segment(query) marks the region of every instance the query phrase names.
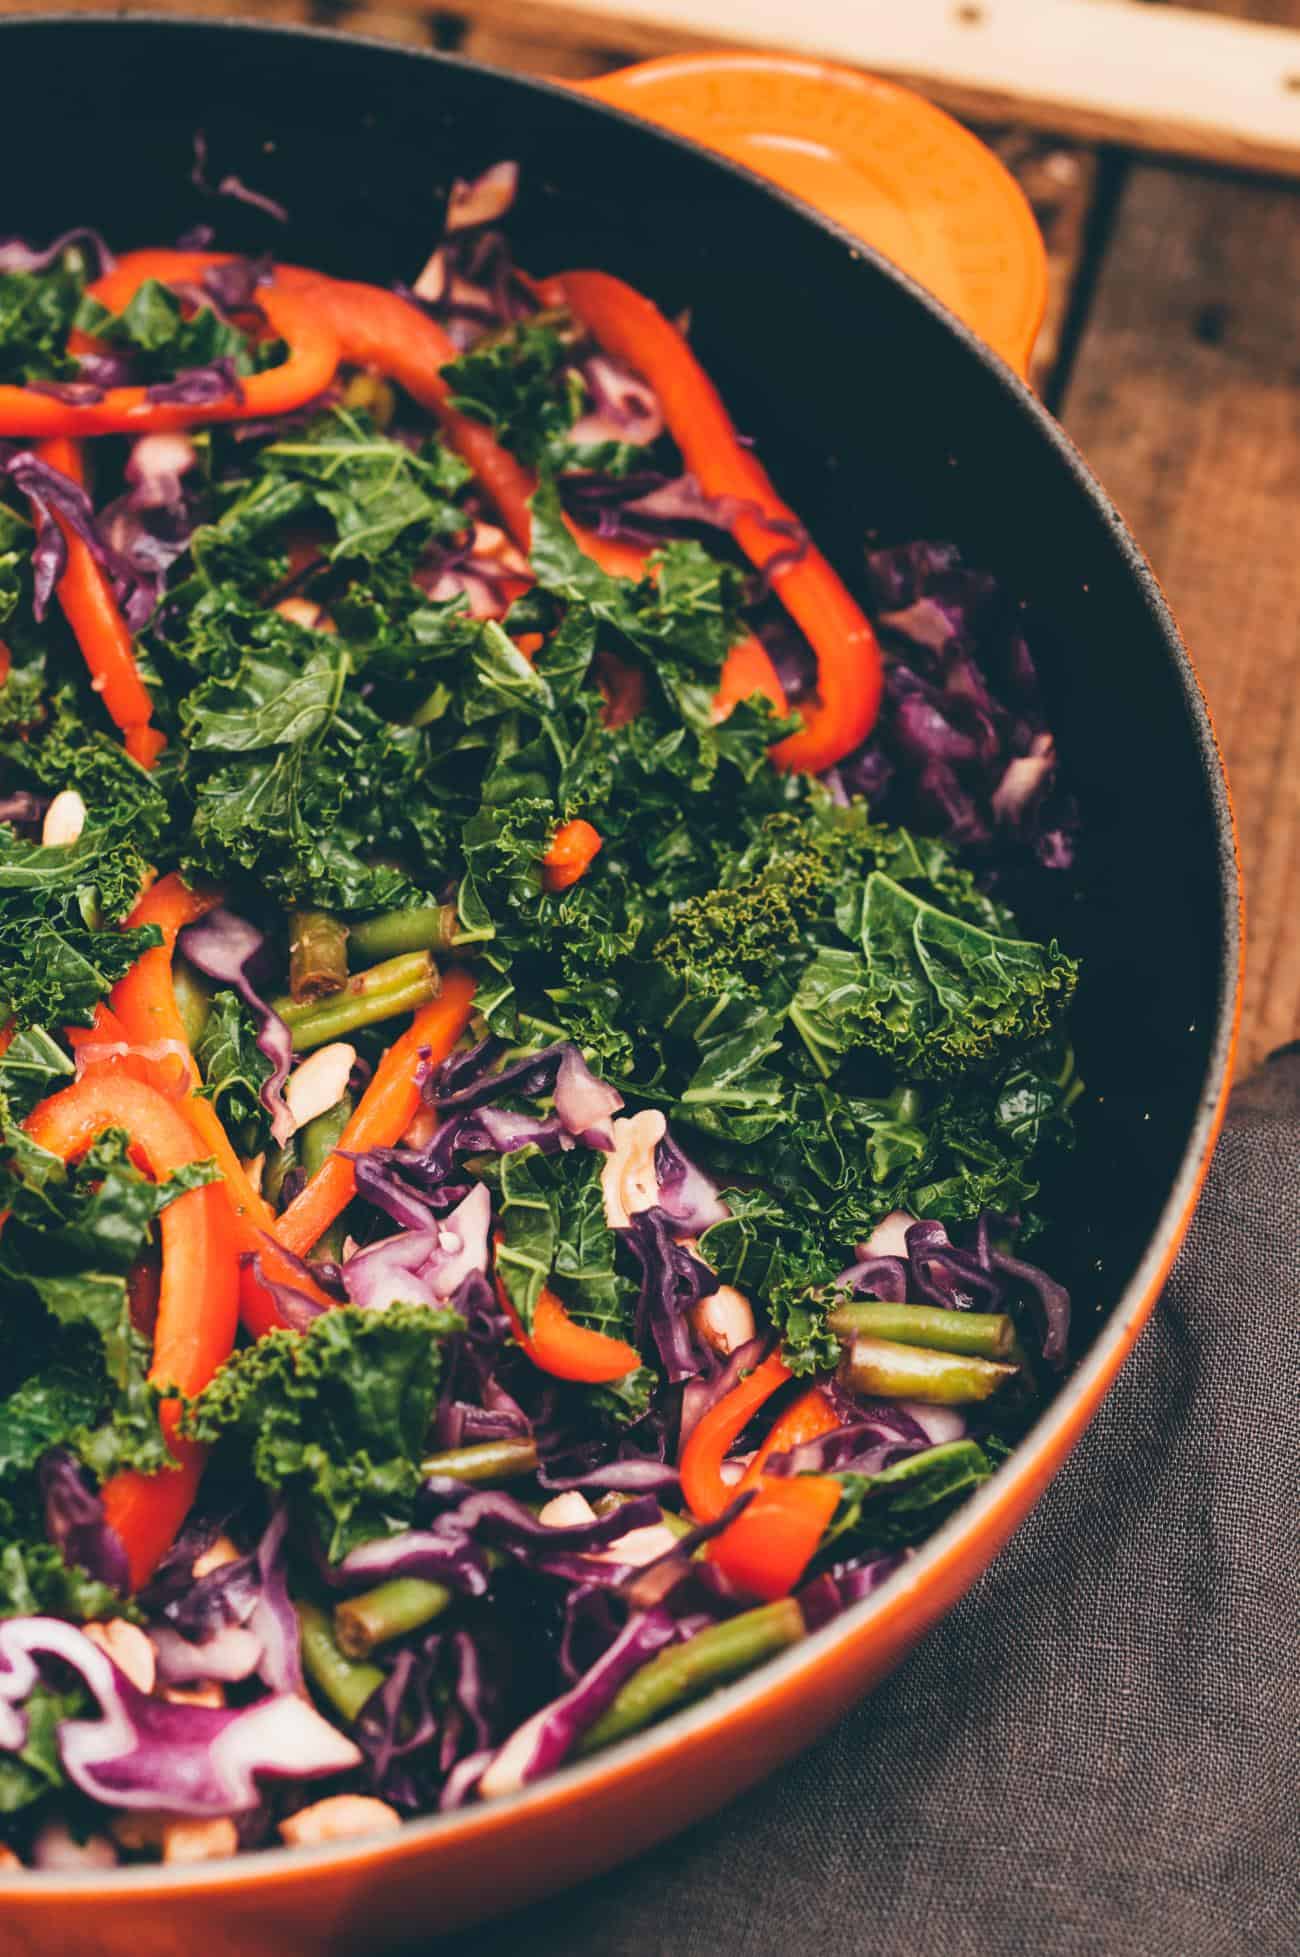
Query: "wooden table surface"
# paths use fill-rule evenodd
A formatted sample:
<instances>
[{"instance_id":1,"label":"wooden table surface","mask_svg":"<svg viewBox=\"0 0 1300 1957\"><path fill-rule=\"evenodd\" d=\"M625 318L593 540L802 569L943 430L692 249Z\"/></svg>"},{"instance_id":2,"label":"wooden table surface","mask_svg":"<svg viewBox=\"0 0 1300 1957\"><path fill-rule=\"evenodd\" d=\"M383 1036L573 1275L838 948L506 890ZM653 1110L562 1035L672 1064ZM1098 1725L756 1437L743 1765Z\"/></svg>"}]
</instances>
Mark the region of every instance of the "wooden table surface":
<instances>
[{"instance_id":1,"label":"wooden table surface","mask_svg":"<svg viewBox=\"0 0 1300 1957\"><path fill-rule=\"evenodd\" d=\"M1017 129L984 130L1031 196L1049 248L1051 299L1034 366L1033 381L1090 461L1153 563L1182 627L1210 701L1233 785L1246 880L1249 942L1241 1066L1300 1033L1300 845L1300 184L1104 149ZM562 0L381 0L355 7L332 0L245 0L244 15L330 25L456 51L528 73L576 77L600 73L675 45L643 27L619 30L618 0L609 0L607 21L564 12ZM1300 28L1300 0L1213 0L1213 11ZM228 13L227 0L125 0L158 11ZM52 0L5 0L6 10L43 10Z\"/></svg>"}]
</instances>

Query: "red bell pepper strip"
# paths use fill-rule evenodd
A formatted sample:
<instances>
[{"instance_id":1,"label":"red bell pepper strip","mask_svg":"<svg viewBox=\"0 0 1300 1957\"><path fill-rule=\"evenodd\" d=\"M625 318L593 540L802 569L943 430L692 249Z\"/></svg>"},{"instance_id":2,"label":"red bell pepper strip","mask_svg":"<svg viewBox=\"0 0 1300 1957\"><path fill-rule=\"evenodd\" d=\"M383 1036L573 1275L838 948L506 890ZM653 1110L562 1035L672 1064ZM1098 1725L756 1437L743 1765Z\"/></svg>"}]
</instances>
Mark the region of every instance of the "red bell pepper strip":
<instances>
[{"instance_id":1,"label":"red bell pepper strip","mask_svg":"<svg viewBox=\"0 0 1300 1957\"><path fill-rule=\"evenodd\" d=\"M797 521L755 456L741 445L723 403L680 331L646 298L621 281L603 272L580 271L562 274L557 282L571 311L608 352L627 361L653 387L684 462L708 496L731 497L756 507L756 513L739 512L730 528L737 543L754 564L762 569L788 548L788 540L769 526L773 520L784 525ZM818 705L803 708L805 727L776 746L772 756L780 766L818 772L842 758L869 734L879 708L883 684L881 653L869 622L826 559L811 544L800 558L772 570L772 587L811 645L818 661Z\"/></svg>"},{"instance_id":2,"label":"red bell pepper strip","mask_svg":"<svg viewBox=\"0 0 1300 1957\"><path fill-rule=\"evenodd\" d=\"M755 1413L792 1375L777 1351L740 1382L698 1422L685 1445L679 1466L683 1494L693 1514L701 1521L716 1520L738 1493L751 1492L751 1499L738 1517L708 1545L706 1554L740 1590L768 1599L785 1594L799 1580L825 1532L840 1497L839 1483L830 1477L775 1478L761 1473L765 1459L840 1423L818 1388L803 1395L775 1425L767 1443L738 1483L727 1483L720 1470L727 1451Z\"/></svg>"},{"instance_id":3,"label":"red bell pepper strip","mask_svg":"<svg viewBox=\"0 0 1300 1957\"><path fill-rule=\"evenodd\" d=\"M99 401L76 403L14 385L0 386L0 436L42 437L178 431L211 423L279 415L304 405L326 389L338 368L339 348L336 336L318 308L297 292L271 287L258 290L258 303L273 334L288 343L288 358L279 366L242 379L237 392L202 404L150 400L148 389L138 386L109 388ZM155 261L166 260L172 277L186 277L186 264L201 271L220 260L203 254L145 252L127 255L112 272L87 290L112 310L121 310L148 277L166 275L155 271Z\"/></svg>"},{"instance_id":4,"label":"red bell pepper strip","mask_svg":"<svg viewBox=\"0 0 1300 1957\"><path fill-rule=\"evenodd\" d=\"M162 1040L187 1044L172 982L172 963L178 931L204 914L219 900L215 893L191 890L175 873L160 880L145 893L127 919L129 925L158 924L165 942L144 953L113 991L112 1003L126 1041L145 1045ZM328 1308L334 1301L284 1256L273 1235L277 1222L274 1211L253 1185L211 1102L198 1093L197 1071L191 1059L191 1086L181 1110L206 1156L212 1156L220 1170L235 1243L240 1256L258 1255L265 1275L303 1290L319 1307ZM257 1297L267 1301L271 1309L258 1333L280 1323L269 1292L257 1285Z\"/></svg>"},{"instance_id":5,"label":"red bell pepper strip","mask_svg":"<svg viewBox=\"0 0 1300 1957\"><path fill-rule=\"evenodd\" d=\"M732 1494L756 1486L762 1478L767 1461L774 1455L784 1454L843 1425L842 1420L821 1388L814 1385L789 1406L773 1425L740 1481L733 1487Z\"/></svg>"},{"instance_id":6,"label":"red bell pepper strip","mask_svg":"<svg viewBox=\"0 0 1300 1957\"><path fill-rule=\"evenodd\" d=\"M188 1050L184 1024L176 1002L171 969L179 930L206 914L219 900L218 892L193 890L175 872L159 880L143 895L125 921L132 926L155 924L161 929L164 943L145 952L112 991L111 1004L127 1040L139 1046L171 1041ZM190 1058L190 1090L183 1105L184 1115L208 1154L214 1158L223 1177L241 1249L257 1249L261 1232L274 1226L274 1213L253 1187L212 1103L198 1093L198 1071Z\"/></svg>"},{"instance_id":7,"label":"red bell pepper strip","mask_svg":"<svg viewBox=\"0 0 1300 1957\"><path fill-rule=\"evenodd\" d=\"M788 1593L800 1581L837 1508L841 1492L839 1481L827 1476L797 1476L788 1478L762 1477L747 1507L706 1548L706 1556L740 1591L769 1601Z\"/></svg>"},{"instance_id":8,"label":"red bell pepper strip","mask_svg":"<svg viewBox=\"0 0 1300 1957\"><path fill-rule=\"evenodd\" d=\"M499 1277L496 1281L497 1295L521 1346L538 1369L556 1378L592 1384L609 1383L626 1376L641 1364L640 1355L633 1346L619 1339L575 1323L555 1293L544 1287L534 1308L532 1331L527 1333Z\"/></svg>"},{"instance_id":9,"label":"red bell pepper strip","mask_svg":"<svg viewBox=\"0 0 1300 1957\"><path fill-rule=\"evenodd\" d=\"M303 267L277 265L271 290L305 296L337 337L342 360L381 372L397 383L436 418L449 443L471 467L514 543L527 554L531 547L531 498L537 486L535 476L515 460L484 424L456 410L442 368L459 358L461 351L436 321L398 294L363 283L333 279ZM198 284L207 270L228 262L228 255L154 249L125 254L114 270L89 290L105 305L120 311L146 279ZM726 709L755 691L767 696L781 715L788 711L783 690L766 651L756 639L748 639L728 659L742 658L744 685L739 674L729 685L726 667L718 703ZM637 581L646 574L646 552L622 540L606 538L566 517L566 525L582 550L611 575Z\"/></svg>"},{"instance_id":10,"label":"red bell pepper strip","mask_svg":"<svg viewBox=\"0 0 1300 1957\"><path fill-rule=\"evenodd\" d=\"M226 1204L218 1185L210 1185L179 1196L163 1211L160 1221L163 1260L150 1380L193 1394L205 1386L232 1349L237 1322L238 1270ZM134 1154L156 1180L204 1157L203 1149L181 1112L147 1084L105 1072L95 1072L39 1104L24 1124L33 1141L66 1161L83 1154L106 1128L125 1128ZM132 1587L141 1588L172 1541L195 1497L206 1450L177 1436L179 1409L172 1401L161 1408L161 1425L179 1466L149 1477L133 1470L111 1478L102 1491L106 1516L126 1546Z\"/></svg>"},{"instance_id":11,"label":"red bell pepper strip","mask_svg":"<svg viewBox=\"0 0 1300 1957\"><path fill-rule=\"evenodd\" d=\"M603 846L603 839L591 823L580 818L561 824L542 859L544 886L553 894L563 891L581 879Z\"/></svg>"},{"instance_id":12,"label":"red bell pepper strip","mask_svg":"<svg viewBox=\"0 0 1300 1957\"><path fill-rule=\"evenodd\" d=\"M737 1488L722 1477L721 1467L728 1450L755 1413L792 1375L777 1350L729 1391L696 1423L683 1450L679 1465L682 1492L695 1518L704 1522L715 1520L734 1498Z\"/></svg>"},{"instance_id":13,"label":"red bell pepper strip","mask_svg":"<svg viewBox=\"0 0 1300 1957\"><path fill-rule=\"evenodd\" d=\"M67 548L67 566L57 586L57 596L109 716L123 733L129 752L142 766L151 767L166 739L149 725L154 706L138 671L131 634L120 611L107 576L82 538L54 511ZM61 436L43 442L36 450L38 458L84 489L85 473L80 445Z\"/></svg>"},{"instance_id":14,"label":"red bell pepper strip","mask_svg":"<svg viewBox=\"0 0 1300 1957\"><path fill-rule=\"evenodd\" d=\"M71 1026L65 1029L65 1036L75 1055L79 1055L84 1047L120 1043L129 1044L125 1029L109 1006L102 1000L95 1005L93 1021L91 1027Z\"/></svg>"},{"instance_id":15,"label":"red bell pepper strip","mask_svg":"<svg viewBox=\"0 0 1300 1957\"><path fill-rule=\"evenodd\" d=\"M468 1023L475 987L471 974L455 968L445 974L439 995L418 1011L410 1028L388 1049L339 1139L336 1151L278 1219L274 1219L258 1247L265 1274L304 1289L300 1269L276 1254L282 1250L304 1259L356 1194L356 1172L348 1156L396 1144L419 1108L424 1072L450 1054ZM245 1328L256 1338L283 1324L273 1296L250 1266L245 1265L241 1287L241 1311Z\"/></svg>"}]
</instances>

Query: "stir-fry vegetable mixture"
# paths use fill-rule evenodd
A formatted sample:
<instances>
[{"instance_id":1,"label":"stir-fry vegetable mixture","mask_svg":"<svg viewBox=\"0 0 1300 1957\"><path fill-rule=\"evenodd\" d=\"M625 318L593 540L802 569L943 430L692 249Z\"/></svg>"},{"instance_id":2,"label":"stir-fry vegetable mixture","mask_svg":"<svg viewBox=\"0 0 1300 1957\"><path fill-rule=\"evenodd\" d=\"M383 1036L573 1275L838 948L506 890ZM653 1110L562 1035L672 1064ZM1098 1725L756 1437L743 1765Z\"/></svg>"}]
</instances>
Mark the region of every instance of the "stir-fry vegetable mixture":
<instances>
[{"instance_id":1,"label":"stir-fry vegetable mixture","mask_svg":"<svg viewBox=\"0 0 1300 1957\"><path fill-rule=\"evenodd\" d=\"M842 582L734 427L683 333L645 297L600 271L526 277L500 228L516 189L506 164L453 191L445 236L409 290L388 291L201 247L111 255L93 233L0 247L0 1275L0 1861L54 1867L200 1859L278 1840L318 1842L511 1791L630 1733L797 1641L872 1591L996 1465L1068 1355L1069 1299L1026 1251L1047 1156L1069 1140L1071 957L1022 933L1006 901L1069 869L1074 831L1017 606L947 544L879 547Z\"/></svg>"}]
</instances>

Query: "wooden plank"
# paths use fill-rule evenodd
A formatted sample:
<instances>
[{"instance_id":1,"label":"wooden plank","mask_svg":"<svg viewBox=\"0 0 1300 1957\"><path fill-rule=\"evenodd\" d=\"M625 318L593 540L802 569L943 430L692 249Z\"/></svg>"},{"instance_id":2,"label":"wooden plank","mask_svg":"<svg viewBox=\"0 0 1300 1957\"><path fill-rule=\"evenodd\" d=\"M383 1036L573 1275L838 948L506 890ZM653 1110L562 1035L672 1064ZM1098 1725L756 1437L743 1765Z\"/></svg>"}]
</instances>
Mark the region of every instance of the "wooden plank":
<instances>
[{"instance_id":1,"label":"wooden plank","mask_svg":"<svg viewBox=\"0 0 1300 1957\"><path fill-rule=\"evenodd\" d=\"M1300 35L1292 27L1233 19L1180 6L1150 6L1143 0L905 0L818 0L818 6L795 10L781 0L529 0L526 13L530 38L575 43L596 36L642 54L719 43L814 53L914 82L953 111L976 121L1011 121L1080 138L1300 176ZM451 0L448 9L512 32L521 20L520 0Z\"/></svg>"},{"instance_id":2,"label":"wooden plank","mask_svg":"<svg viewBox=\"0 0 1300 1957\"><path fill-rule=\"evenodd\" d=\"M1048 263L1048 298L1042 326L1030 361L1029 380L1039 392L1051 398L1066 324L1076 300L1079 280L1084 274L1087 229L1098 187L1098 158L1095 150L1022 128L1002 130L977 129L1017 179L1028 198L1044 238Z\"/></svg>"},{"instance_id":3,"label":"wooden plank","mask_svg":"<svg viewBox=\"0 0 1300 1957\"><path fill-rule=\"evenodd\" d=\"M1295 353L1300 343L1300 190L1140 165L1125 186L1062 416L1152 559L1197 662L1225 752L1240 826L1249 911L1243 1066L1300 1033L1300 566L1295 524L1300 487L1300 396ZM1178 874L1177 864L1152 865L1153 875Z\"/></svg>"}]
</instances>

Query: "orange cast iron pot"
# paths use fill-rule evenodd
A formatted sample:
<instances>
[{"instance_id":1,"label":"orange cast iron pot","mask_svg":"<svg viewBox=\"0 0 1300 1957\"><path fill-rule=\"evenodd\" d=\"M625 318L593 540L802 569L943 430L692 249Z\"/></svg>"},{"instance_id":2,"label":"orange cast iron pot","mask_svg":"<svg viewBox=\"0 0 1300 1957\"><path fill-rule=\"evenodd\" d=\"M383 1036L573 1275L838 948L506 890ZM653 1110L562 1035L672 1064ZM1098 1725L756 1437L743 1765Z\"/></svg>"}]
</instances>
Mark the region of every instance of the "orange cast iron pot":
<instances>
[{"instance_id":1,"label":"orange cast iron pot","mask_svg":"<svg viewBox=\"0 0 1300 1957\"><path fill-rule=\"evenodd\" d=\"M1045 1488L1090 1419L1152 1308L1193 1208L1224 1108L1238 1004L1239 896L1230 806L1209 719L1189 661L1148 567L1094 480L1020 379L1045 295L1042 249L1022 195L978 142L932 107L889 85L803 61L726 54L656 62L589 86L588 96L406 51L294 29L85 17L0 21L8 111L0 135L11 227L37 238L94 222L120 245L163 242L201 217L216 216L223 248L274 251L352 278L409 278L431 249L448 181L508 154L521 159L524 186L514 225L520 261L536 272L586 262L626 275L674 312L688 305L703 360L819 541L851 580L863 534L955 536L1035 608L1035 651L1088 834L1078 902L1055 925L1085 963L1074 1036L1089 1096L1069 1182L1052 1197L1082 1333L1080 1363L1009 1463L878 1593L761 1670L639 1736L504 1801L408 1824L399 1834L314 1850L272 1850L198 1867L0 1876L0 1957L64 1950L82 1957L270 1957L382 1950L504 1910L606 1868L706 1814L807 1744L880 1679L969 1587ZM219 164L285 200L294 222L284 233L255 211L199 203L187 190L193 128ZM775 187L683 139L693 137L775 181Z\"/></svg>"}]
</instances>

